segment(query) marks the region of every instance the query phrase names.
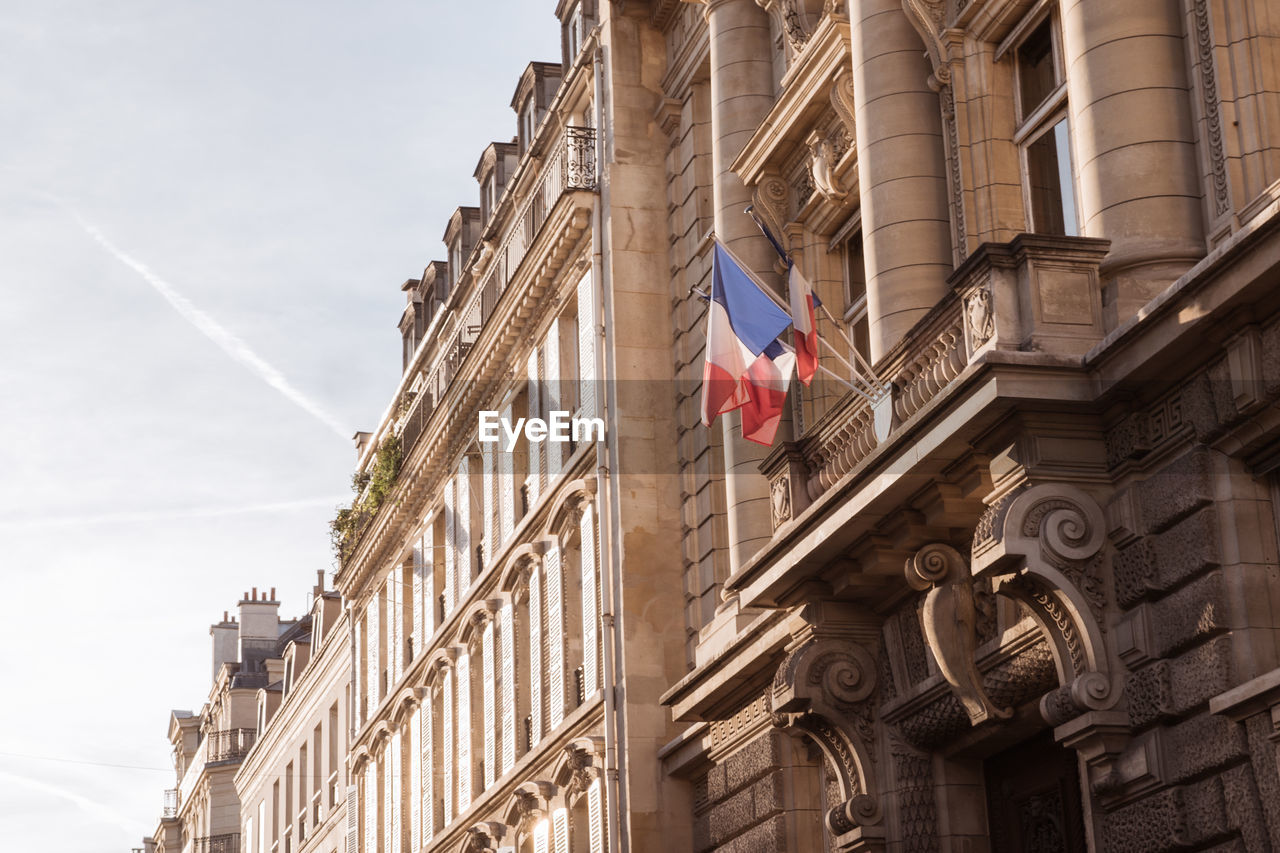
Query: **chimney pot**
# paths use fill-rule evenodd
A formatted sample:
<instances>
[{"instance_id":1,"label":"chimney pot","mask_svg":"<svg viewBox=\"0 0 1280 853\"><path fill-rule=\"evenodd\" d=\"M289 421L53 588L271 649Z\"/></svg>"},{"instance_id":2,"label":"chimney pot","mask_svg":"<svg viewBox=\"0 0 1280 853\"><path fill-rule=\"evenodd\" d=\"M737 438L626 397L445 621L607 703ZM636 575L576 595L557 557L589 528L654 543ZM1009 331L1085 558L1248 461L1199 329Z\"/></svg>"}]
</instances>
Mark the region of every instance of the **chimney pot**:
<instances>
[{"instance_id":1,"label":"chimney pot","mask_svg":"<svg viewBox=\"0 0 1280 853\"><path fill-rule=\"evenodd\" d=\"M271 586L270 591L270 601L276 601L276 588Z\"/></svg>"},{"instance_id":2,"label":"chimney pot","mask_svg":"<svg viewBox=\"0 0 1280 853\"><path fill-rule=\"evenodd\" d=\"M252 588L252 600L257 602L258 598L258 590L256 586Z\"/></svg>"}]
</instances>

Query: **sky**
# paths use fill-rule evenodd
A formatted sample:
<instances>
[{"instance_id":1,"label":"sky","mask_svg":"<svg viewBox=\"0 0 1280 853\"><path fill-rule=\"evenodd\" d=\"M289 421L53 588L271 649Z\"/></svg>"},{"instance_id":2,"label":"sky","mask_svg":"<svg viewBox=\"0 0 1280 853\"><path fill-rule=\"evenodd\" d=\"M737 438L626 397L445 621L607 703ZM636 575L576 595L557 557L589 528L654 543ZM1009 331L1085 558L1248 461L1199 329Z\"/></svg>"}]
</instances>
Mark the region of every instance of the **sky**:
<instances>
[{"instance_id":1,"label":"sky","mask_svg":"<svg viewBox=\"0 0 1280 853\"><path fill-rule=\"evenodd\" d=\"M526 62L559 58L553 0L308 2L297 0L14 0L0 5L0 570L5 602L0 627L0 847L54 853L126 853L155 829L164 789L175 786L166 734L170 708L199 710L212 680L209 627L251 587L276 587L285 617L303 613L317 570L333 570L326 526L339 502L350 498L354 430L374 428L399 380L401 283L444 254L440 239L451 210L479 199L472 172L487 142L515 135L510 96Z\"/></svg>"}]
</instances>

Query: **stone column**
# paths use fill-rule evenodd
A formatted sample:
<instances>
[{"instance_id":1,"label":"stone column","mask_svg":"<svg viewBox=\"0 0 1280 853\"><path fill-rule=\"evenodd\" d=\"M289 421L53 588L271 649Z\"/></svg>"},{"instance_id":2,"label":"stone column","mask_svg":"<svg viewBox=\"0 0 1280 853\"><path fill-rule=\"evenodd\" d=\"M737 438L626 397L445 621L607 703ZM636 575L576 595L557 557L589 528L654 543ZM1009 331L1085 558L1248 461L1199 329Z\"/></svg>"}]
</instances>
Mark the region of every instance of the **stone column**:
<instances>
[{"instance_id":1,"label":"stone column","mask_svg":"<svg viewBox=\"0 0 1280 853\"><path fill-rule=\"evenodd\" d=\"M773 48L767 15L754 0L709 0L707 12L710 46L714 226L717 237L766 281L776 276L773 266L778 256L743 210L751 203L751 194L730 167L774 103ZM730 571L735 572L771 537L767 480L758 469L769 449L743 439L738 412L722 417Z\"/></svg>"},{"instance_id":2,"label":"stone column","mask_svg":"<svg viewBox=\"0 0 1280 853\"><path fill-rule=\"evenodd\" d=\"M1178 0L1134 0L1118 4L1110 0L1065 0L1061 3L1063 60L1067 73L1069 110L1074 144L1082 234L1112 240L1111 251L1101 267L1108 329L1127 318L1205 254L1201 191L1189 99L1183 24Z\"/></svg>"},{"instance_id":3,"label":"stone column","mask_svg":"<svg viewBox=\"0 0 1280 853\"><path fill-rule=\"evenodd\" d=\"M945 162L939 96L927 85L932 71L921 39L907 19L901 0L849 0L855 115L871 355L874 363L947 293L946 279L953 269Z\"/></svg>"}]
</instances>

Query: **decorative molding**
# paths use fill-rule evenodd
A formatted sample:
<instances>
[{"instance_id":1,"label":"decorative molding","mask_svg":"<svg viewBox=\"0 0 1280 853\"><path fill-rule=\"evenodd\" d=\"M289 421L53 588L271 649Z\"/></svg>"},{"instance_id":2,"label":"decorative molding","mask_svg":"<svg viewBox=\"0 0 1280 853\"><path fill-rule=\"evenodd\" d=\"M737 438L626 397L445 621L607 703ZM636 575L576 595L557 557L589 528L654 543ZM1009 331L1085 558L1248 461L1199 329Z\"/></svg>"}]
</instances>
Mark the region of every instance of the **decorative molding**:
<instances>
[{"instance_id":1,"label":"decorative molding","mask_svg":"<svg viewBox=\"0 0 1280 853\"><path fill-rule=\"evenodd\" d=\"M505 824L497 821L487 821L474 825L466 830L466 838L464 849L467 853L498 853L499 844L506 834L507 828Z\"/></svg>"},{"instance_id":2,"label":"decorative molding","mask_svg":"<svg viewBox=\"0 0 1280 853\"><path fill-rule=\"evenodd\" d=\"M1220 97L1218 90L1214 52L1214 42L1207 0L1193 0L1193 21L1197 64L1200 77L1200 92L1204 116L1213 186L1214 219L1219 218L1229 213L1231 208L1229 183L1227 175L1222 126Z\"/></svg>"}]
</instances>

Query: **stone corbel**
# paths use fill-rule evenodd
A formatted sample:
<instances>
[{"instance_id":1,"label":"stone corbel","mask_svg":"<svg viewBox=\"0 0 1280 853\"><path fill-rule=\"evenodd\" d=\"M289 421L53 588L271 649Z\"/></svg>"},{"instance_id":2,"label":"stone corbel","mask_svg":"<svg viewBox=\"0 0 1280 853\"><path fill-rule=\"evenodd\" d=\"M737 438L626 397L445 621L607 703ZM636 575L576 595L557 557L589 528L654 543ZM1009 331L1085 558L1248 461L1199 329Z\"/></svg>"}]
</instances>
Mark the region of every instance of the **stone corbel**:
<instances>
[{"instance_id":1,"label":"stone corbel","mask_svg":"<svg viewBox=\"0 0 1280 853\"><path fill-rule=\"evenodd\" d=\"M503 823L496 821L487 821L474 825L466 830L466 845L464 849L470 853L498 853L500 841L505 837L507 828Z\"/></svg>"},{"instance_id":2,"label":"stone corbel","mask_svg":"<svg viewBox=\"0 0 1280 853\"><path fill-rule=\"evenodd\" d=\"M922 548L906 562L905 573L909 586L919 591L927 591L921 611L921 623L925 638L944 678L964 708L971 724L975 726L991 719L1009 719L1013 710L995 705L986 693L976 662L977 636L977 616L972 578L961 554L949 545L934 543Z\"/></svg>"},{"instance_id":3,"label":"stone corbel","mask_svg":"<svg viewBox=\"0 0 1280 853\"><path fill-rule=\"evenodd\" d=\"M815 189L829 201L836 204L844 201L848 195L848 191L842 187L835 174L837 156L835 148L831 141L817 131L813 131L808 138L807 142L811 155L810 169Z\"/></svg>"},{"instance_id":4,"label":"stone corbel","mask_svg":"<svg viewBox=\"0 0 1280 853\"><path fill-rule=\"evenodd\" d=\"M527 835L539 821L547 817L551 811L550 802L557 795L558 789L553 782L542 780L524 782L516 787L512 794L504 815L505 824L521 835Z\"/></svg>"},{"instance_id":5,"label":"stone corbel","mask_svg":"<svg viewBox=\"0 0 1280 853\"><path fill-rule=\"evenodd\" d=\"M864 853L883 850L886 836L870 745L874 739L870 699L876 687L875 659L865 647L846 636L833 636L810 632L796 639L778 670L769 693L772 722L792 734L805 735L818 746L837 773L841 802L827 812L824 822L834 841L833 850Z\"/></svg>"},{"instance_id":6,"label":"stone corbel","mask_svg":"<svg viewBox=\"0 0 1280 853\"><path fill-rule=\"evenodd\" d=\"M601 778L603 767L603 738L596 736L577 738L565 746L554 777L556 782L565 792L566 803L571 804L576 797L587 790L596 779Z\"/></svg>"},{"instance_id":7,"label":"stone corbel","mask_svg":"<svg viewBox=\"0 0 1280 853\"><path fill-rule=\"evenodd\" d=\"M1084 577L1086 564L1098 558L1105 543L1107 526L1103 511L1092 497L1077 487L1064 484L1042 484L1008 494L993 504L983 516L973 542L972 565L974 575L990 575L995 591L1027 606L1053 650L1061 686L1041 698L1040 715L1055 728L1056 739L1080 752L1089 770L1091 787L1103 791L1114 780L1116 764L1129 739L1128 715L1115 709L1121 694L1118 677L1109 671L1101 627L1085 594L1071 577Z\"/></svg>"}]
</instances>

